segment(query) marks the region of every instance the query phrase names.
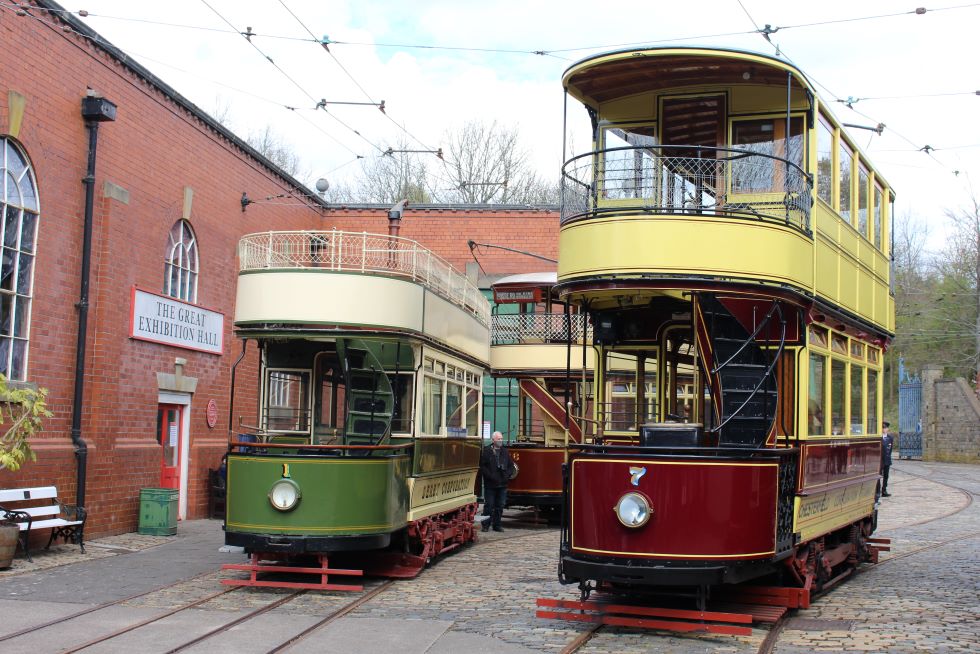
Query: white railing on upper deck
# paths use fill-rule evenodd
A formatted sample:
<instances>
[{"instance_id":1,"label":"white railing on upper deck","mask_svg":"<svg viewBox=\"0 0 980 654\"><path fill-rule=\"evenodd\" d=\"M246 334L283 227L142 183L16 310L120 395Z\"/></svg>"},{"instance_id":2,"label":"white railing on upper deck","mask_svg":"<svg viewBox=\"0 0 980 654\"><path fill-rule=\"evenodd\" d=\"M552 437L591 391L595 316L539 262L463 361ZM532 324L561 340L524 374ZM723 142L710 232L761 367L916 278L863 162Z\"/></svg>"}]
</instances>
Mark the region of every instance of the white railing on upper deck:
<instances>
[{"instance_id":1,"label":"white railing on upper deck","mask_svg":"<svg viewBox=\"0 0 980 654\"><path fill-rule=\"evenodd\" d=\"M393 236L332 230L328 231L298 231L266 232L246 235L240 240L238 251L241 271L305 268L372 274L410 279L474 315L485 325L489 325L490 309L489 304L477 287L442 258L428 250L414 240Z\"/></svg>"},{"instance_id":2,"label":"white railing on upper deck","mask_svg":"<svg viewBox=\"0 0 980 654\"><path fill-rule=\"evenodd\" d=\"M491 345L498 345L541 343L564 343L568 339L570 322L572 343L582 343L583 334L591 341L591 325L588 325L584 314L571 314L567 323L564 313L550 313L548 314L505 314L493 316L491 326Z\"/></svg>"}]
</instances>

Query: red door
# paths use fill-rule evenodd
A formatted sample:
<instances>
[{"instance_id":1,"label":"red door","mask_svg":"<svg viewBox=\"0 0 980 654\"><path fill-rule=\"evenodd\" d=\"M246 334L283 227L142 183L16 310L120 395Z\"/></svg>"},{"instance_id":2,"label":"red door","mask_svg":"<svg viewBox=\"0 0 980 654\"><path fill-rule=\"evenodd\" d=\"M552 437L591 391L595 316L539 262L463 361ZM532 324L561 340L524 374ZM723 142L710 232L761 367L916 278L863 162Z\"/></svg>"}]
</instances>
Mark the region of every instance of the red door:
<instances>
[{"instance_id":1,"label":"red door","mask_svg":"<svg viewBox=\"0 0 980 654\"><path fill-rule=\"evenodd\" d=\"M160 404L158 411L158 440L162 446L161 487L175 489L180 487L180 455L183 436L182 431L182 415L183 407L179 405Z\"/></svg>"}]
</instances>

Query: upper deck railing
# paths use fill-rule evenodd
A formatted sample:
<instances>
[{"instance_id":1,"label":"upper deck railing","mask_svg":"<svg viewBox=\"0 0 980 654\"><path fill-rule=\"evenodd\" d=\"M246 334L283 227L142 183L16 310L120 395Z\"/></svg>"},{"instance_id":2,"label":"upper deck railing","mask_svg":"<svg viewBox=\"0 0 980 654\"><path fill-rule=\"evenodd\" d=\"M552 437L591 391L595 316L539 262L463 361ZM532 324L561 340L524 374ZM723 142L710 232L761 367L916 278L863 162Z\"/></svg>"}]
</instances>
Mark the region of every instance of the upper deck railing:
<instances>
[{"instance_id":1,"label":"upper deck railing","mask_svg":"<svg viewBox=\"0 0 980 654\"><path fill-rule=\"evenodd\" d=\"M491 345L535 344L542 343L565 343L569 335L569 323L572 343L582 343L583 334L590 340L592 335L591 325L588 326L585 314L571 314L567 323L565 313L547 313L545 314L504 314L492 316L491 331Z\"/></svg>"},{"instance_id":2,"label":"upper deck railing","mask_svg":"<svg viewBox=\"0 0 980 654\"><path fill-rule=\"evenodd\" d=\"M563 167L561 198L561 224L608 214L635 214L714 215L783 223L809 233L812 202L812 178L796 164L781 158L747 149L660 145L611 148L577 156L567 161Z\"/></svg>"},{"instance_id":3,"label":"upper deck railing","mask_svg":"<svg viewBox=\"0 0 980 654\"><path fill-rule=\"evenodd\" d=\"M265 232L246 235L240 240L238 251L241 271L306 268L361 273L403 278L419 283L431 291L474 315L482 323L489 326L490 307L480 290L446 261L413 240L393 236L332 230L328 231L299 231Z\"/></svg>"}]
</instances>

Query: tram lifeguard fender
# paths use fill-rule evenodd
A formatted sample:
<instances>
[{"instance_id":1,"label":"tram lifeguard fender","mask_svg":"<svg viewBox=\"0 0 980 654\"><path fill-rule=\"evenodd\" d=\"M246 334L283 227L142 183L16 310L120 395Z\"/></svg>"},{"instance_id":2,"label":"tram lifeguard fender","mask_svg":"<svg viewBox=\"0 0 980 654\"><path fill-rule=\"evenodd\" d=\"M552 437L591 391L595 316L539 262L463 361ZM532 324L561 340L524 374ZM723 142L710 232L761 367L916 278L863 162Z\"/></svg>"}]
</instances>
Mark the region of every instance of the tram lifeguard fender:
<instances>
[{"instance_id":1,"label":"tram lifeguard fender","mask_svg":"<svg viewBox=\"0 0 980 654\"><path fill-rule=\"evenodd\" d=\"M586 555L635 558L704 560L766 558L774 555L777 500L778 463L758 461L657 459L612 455L584 455L572 459L570 486L570 543L572 551ZM615 508L621 496L631 492L641 493L649 502L653 513L649 521L641 527L627 527L616 517Z\"/></svg>"}]
</instances>

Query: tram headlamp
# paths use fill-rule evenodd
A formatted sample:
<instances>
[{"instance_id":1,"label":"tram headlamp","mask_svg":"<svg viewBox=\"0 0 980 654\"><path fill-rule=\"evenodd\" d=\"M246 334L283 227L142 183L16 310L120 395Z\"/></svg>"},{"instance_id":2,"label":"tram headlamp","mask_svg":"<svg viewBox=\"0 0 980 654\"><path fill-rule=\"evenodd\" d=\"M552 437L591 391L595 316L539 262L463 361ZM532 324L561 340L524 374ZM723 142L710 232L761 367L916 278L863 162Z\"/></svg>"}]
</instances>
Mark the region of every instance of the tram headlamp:
<instances>
[{"instance_id":1,"label":"tram headlamp","mask_svg":"<svg viewBox=\"0 0 980 654\"><path fill-rule=\"evenodd\" d=\"M298 503L301 497L300 489L297 483L289 478L284 478L275 482L272 486L268 494L269 499L271 504L275 509L283 512L292 510Z\"/></svg>"},{"instance_id":2,"label":"tram headlamp","mask_svg":"<svg viewBox=\"0 0 980 654\"><path fill-rule=\"evenodd\" d=\"M614 510L619 520L624 526L632 528L637 528L646 524L652 515L652 511L648 501L643 495L635 492L631 492L623 495L619 500L614 508Z\"/></svg>"}]
</instances>

